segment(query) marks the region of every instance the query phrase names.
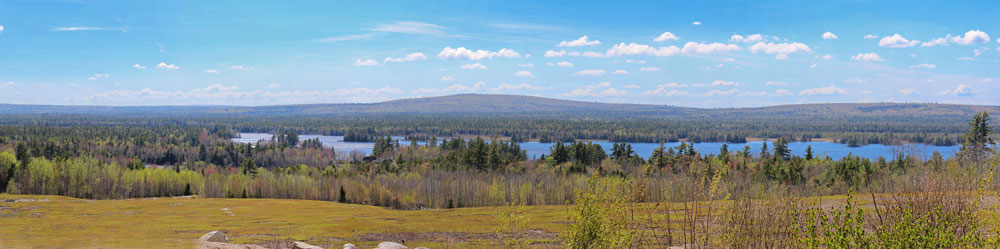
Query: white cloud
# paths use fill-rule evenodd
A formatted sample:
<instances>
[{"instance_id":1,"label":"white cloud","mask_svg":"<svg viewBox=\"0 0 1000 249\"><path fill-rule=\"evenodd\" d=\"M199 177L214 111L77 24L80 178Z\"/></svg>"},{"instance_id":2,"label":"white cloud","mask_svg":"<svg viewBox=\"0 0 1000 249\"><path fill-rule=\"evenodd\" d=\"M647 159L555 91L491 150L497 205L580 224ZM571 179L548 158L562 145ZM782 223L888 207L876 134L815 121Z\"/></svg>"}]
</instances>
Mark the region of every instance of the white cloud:
<instances>
[{"instance_id":1,"label":"white cloud","mask_svg":"<svg viewBox=\"0 0 1000 249\"><path fill-rule=\"evenodd\" d=\"M659 86L666 87L672 87L670 88L676 87L681 88L685 87L689 87L689 85L685 84L678 83L674 82L670 82L668 83L659 85Z\"/></svg>"},{"instance_id":2,"label":"white cloud","mask_svg":"<svg viewBox=\"0 0 1000 249\"><path fill-rule=\"evenodd\" d=\"M776 89L774 93L775 96L785 96L792 95L792 94L789 90L785 89Z\"/></svg>"},{"instance_id":3,"label":"white cloud","mask_svg":"<svg viewBox=\"0 0 1000 249\"><path fill-rule=\"evenodd\" d=\"M633 84L628 84L630 85L625 85L624 88L631 89L636 89L640 88L640 86Z\"/></svg>"},{"instance_id":4,"label":"white cloud","mask_svg":"<svg viewBox=\"0 0 1000 249\"><path fill-rule=\"evenodd\" d=\"M136 64L132 65L132 67L138 69L142 70L147 69L147 67L139 64Z\"/></svg>"},{"instance_id":5,"label":"white cloud","mask_svg":"<svg viewBox=\"0 0 1000 249\"><path fill-rule=\"evenodd\" d=\"M956 89L952 90L947 90L942 92L942 95L966 96L973 96L974 94L973 89L967 85L963 84L959 84L959 85Z\"/></svg>"},{"instance_id":6,"label":"white cloud","mask_svg":"<svg viewBox=\"0 0 1000 249\"><path fill-rule=\"evenodd\" d=\"M354 64L354 65L359 66L374 66L378 64L378 62L372 59L367 59L361 60L363 59L357 59Z\"/></svg>"},{"instance_id":7,"label":"white cloud","mask_svg":"<svg viewBox=\"0 0 1000 249\"><path fill-rule=\"evenodd\" d=\"M218 70L214 69L209 69L204 71L206 72L204 73L218 74L219 72Z\"/></svg>"},{"instance_id":8,"label":"white cloud","mask_svg":"<svg viewBox=\"0 0 1000 249\"><path fill-rule=\"evenodd\" d=\"M530 64L520 64L517 66L522 67L534 67L534 65L529 63Z\"/></svg>"},{"instance_id":9,"label":"white cloud","mask_svg":"<svg viewBox=\"0 0 1000 249\"><path fill-rule=\"evenodd\" d=\"M801 96L822 95L839 95L846 94L847 91L845 89L832 86L828 86L826 87L814 88L802 90L797 94Z\"/></svg>"},{"instance_id":10,"label":"white cloud","mask_svg":"<svg viewBox=\"0 0 1000 249\"><path fill-rule=\"evenodd\" d=\"M485 87L486 83L482 81L477 81L474 85L470 87L462 84L455 84L444 89L442 90L445 92L474 92L478 91L485 90Z\"/></svg>"},{"instance_id":11,"label":"white cloud","mask_svg":"<svg viewBox=\"0 0 1000 249\"><path fill-rule=\"evenodd\" d=\"M573 65L573 64L567 61L562 61L554 64L554 65L562 67L572 67Z\"/></svg>"},{"instance_id":12,"label":"white cloud","mask_svg":"<svg viewBox=\"0 0 1000 249\"><path fill-rule=\"evenodd\" d=\"M103 74L94 74L93 76L89 77L88 76L88 80L96 80L100 78L106 78L110 76L110 74L106 74L107 73Z\"/></svg>"},{"instance_id":13,"label":"white cloud","mask_svg":"<svg viewBox=\"0 0 1000 249\"><path fill-rule=\"evenodd\" d=\"M822 59L826 60L829 60L833 58L834 57L830 54L826 54L828 55L826 55L816 57Z\"/></svg>"},{"instance_id":14,"label":"white cloud","mask_svg":"<svg viewBox=\"0 0 1000 249\"><path fill-rule=\"evenodd\" d=\"M950 38L950 34L948 37L943 37L930 40L931 41L924 42L920 45L923 47L943 46L947 46L948 38Z\"/></svg>"},{"instance_id":15,"label":"white cloud","mask_svg":"<svg viewBox=\"0 0 1000 249\"><path fill-rule=\"evenodd\" d=\"M690 24L697 26L703 24L699 21L695 21Z\"/></svg>"},{"instance_id":16,"label":"white cloud","mask_svg":"<svg viewBox=\"0 0 1000 249\"><path fill-rule=\"evenodd\" d=\"M510 91L526 89L527 90L540 90L549 89L545 87L535 86L530 84L524 83L519 84L517 85L513 85L505 83L501 83L498 87L490 89L491 92Z\"/></svg>"},{"instance_id":17,"label":"white cloud","mask_svg":"<svg viewBox=\"0 0 1000 249\"><path fill-rule=\"evenodd\" d=\"M56 27L51 30L54 31L116 31L127 32L127 29L124 27Z\"/></svg>"},{"instance_id":18,"label":"white cloud","mask_svg":"<svg viewBox=\"0 0 1000 249\"><path fill-rule=\"evenodd\" d=\"M9 82L6 82L2 84L0 84L0 88L12 87L13 86L17 85L16 82L11 81L7 81Z\"/></svg>"},{"instance_id":19,"label":"white cloud","mask_svg":"<svg viewBox=\"0 0 1000 249\"><path fill-rule=\"evenodd\" d=\"M606 54L609 56L640 55L665 56L673 56L680 53L681 49L675 46L663 47L655 48L647 45L632 43L627 44L621 43L608 50Z\"/></svg>"},{"instance_id":20,"label":"white cloud","mask_svg":"<svg viewBox=\"0 0 1000 249\"><path fill-rule=\"evenodd\" d=\"M787 54L777 54L775 57L776 60L788 60L789 58Z\"/></svg>"},{"instance_id":21,"label":"white cloud","mask_svg":"<svg viewBox=\"0 0 1000 249\"><path fill-rule=\"evenodd\" d=\"M413 53L409 54L404 57L397 57L395 58L391 57L387 57L382 61L387 62L394 62L415 61L421 61L426 59L427 58L423 53L417 52L418 53Z\"/></svg>"},{"instance_id":22,"label":"white cloud","mask_svg":"<svg viewBox=\"0 0 1000 249\"><path fill-rule=\"evenodd\" d=\"M879 46L883 47L898 48L902 48L911 47L916 45L920 43L920 41L914 40L909 40L903 37L898 33L891 36L887 36L882 38L879 42Z\"/></svg>"},{"instance_id":23,"label":"white cloud","mask_svg":"<svg viewBox=\"0 0 1000 249\"><path fill-rule=\"evenodd\" d=\"M587 70L582 70L577 72L572 75L575 76L590 76L594 77L601 76L606 73L606 71L602 69L589 69Z\"/></svg>"},{"instance_id":24,"label":"white cloud","mask_svg":"<svg viewBox=\"0 0 1000 249\"><path fill-rule=\"evenodd\" d=\"M601 58L608 57L608 55L603 53L588 51L589 52L585 52L579 56L587 57L596 58Z\"/></svg>"},{"instance_id":25,"label":"white cloud","mask_svg":"<svg viewBox=\"0 0 1000 249\"><path fill-rule=\"evenodd\" d=\"M905 95L909 95L918 94L919 92L919 91L913 88L907 88L903 89L900 89L899 92L900 94Z\"/></svg>"},{"instance_id":26,"label":"white cloud","mask_svg":"<svg viewBox=\"0 0 1000 249\"><path fill-rule=\"evenodd\" d=\"M371 30L373 31L395 33L441 36L445 34L442 27L434 24L409 21L403 21L399 22L379 25Z\"/></svg>"},{"instance_id":27,"label":"white cloud","mask_svg":"<svg viewBox=\"0 0 1000 249\"><path fill-rule=\"evenodd\" d=\"M731 36L730 41L735 42L745 43L762 41L764 38L764 36L760 34L753 34L745 36L735 34Z\"/></svg>"},{"instance_id":28,"label":"white cloud","mask_svg":"<svg viewBox=\"0 0 1000 249\"><path fill-rule=\"evenodd\" d=\"M529 71L517 71L513 74L516 76L521 77L528 77L532 78L536 77Z\"/></svg>"},{"instance_id":29,"label":"white cloud","mask_svg":"<svg viewBox=\"0 0 1000 249\"><path fill-rule=\"evenodd\" d=\"M628 74L628 71L624 70L617 70L612 73L614 74Z\"/></svg>"},{"instance_id":30,"label":"white cloud","mask_svg":"<svg viewBox=\"0 0 1000 249\"><path fill-rule=\"evenodd\" d=\"M834 34L833 33L828 31L822 34L822 38L825 40L832 39L838 39L838 37Z\"/></svg>"},{"instance_id":31,"label":"white cloud","mask_svg":"<svg viewBox=\"0 0 1000 249\"><path fill-rule=\"evenodd\" d=\"M229 68L232 70L244 70L245 68L244 66L240 65L234 65Z\"/></svg>"},{"instance_id":32,"label":"white cloud","mask_svg":"<svg viewBox=\"0 0 1000 249\"><path fill-rule=\"evenodd\" d=\"M852 60L859 61L881 61L883 60L878 54L874 53L861 53L859 54L851 57Z\"/></svg>"},{"instance_id":33,"label":"white cloud","mask_svg":"<svg viewBox=\"0 0 1000 249\"><path fill-rule=\"evenodd\" d=\"M585 35L573 41L563 41L556 45L562 47L572 47L581 46L600 45L601 43L600 41L596 40L591 41L587 38L589 37Z\"/></svg>"},{"instance_id":34,"label":"white cloud","mask_svg":"<svg viewBox=\"0 0 1000 249\"><path fill-rule=\"evenodd\" d=\"M720 80L716 80L711 83L711 86L732 86L737 85L737 83L733 81L726 81Z\"/></svg>"},{"instance_id":35,"label":"white cloud","mask_svg":"<svg viewBox=\"0 0 1000 249\"><path fill-rule=\"evenodd\" d=\"M765 81L765 86L787 86L788 84L784 82L774 81L767 81L766 83Z\"/></svg>"},{"instance_id":36,"label":"white cloud","mask_svg":"<svg viewBox=\"0 0 1000 249\"><path fill-rule=\"evenodd\" d=\"M873 34L868 34L863 37L865 39L875 39L879 37Z\"/></svg>"},{"instance_id":37,"label":"white cloud","mask_svg":"<svg viewBox=\"0 0 1000 249\"><path fill-rule=\"evenodd\" d=\"M815 64L812 64L808 67L813 68L815 68L819 65Z\"/></svg>"},{"instance_id":38,"label":"white cloud","mask_svg":"<svg viewBox=\"0 0 1000 249\"><path fill-rule=\"evenodd\" d=\"M606 97L610 96L619 97L626 95L627 93L626 91L611 87L611 82L603 82L596 84L590 85L580 88L575 89L570 92L562 95L573 97Z\"/></svg>"},{"instance_id":39,"label":"white cloud","mask_svg":"<svg viewBox=\"0 0 1000 249\"><path fill-rule=\"evenodd\" d=\"M776 54L776 59L787 59L787 54L798 53L807 53L812 51L806 44L796 42L790 43L769 43L759 42L750 47L751 52L755 54L757 53Z\"/></svg>"},{"instance_id":40,"label":"white cloud","mask_svg":"<svg viewBox=\"0 0 1000 249\"><path fill-rule=\"evenodd\" d=\"M742 48L737 45L733 44L713 43L706 43L688 42L682 47L681 52L688 54L692 53L701 54L708 54L724 52L742 50Z\"/></svg>"},{"instance_id":41,"label":"white cloud","mask_svg":"<svg viewBox=\"0 0 1000 249\"><path fill-rule=\"evenodd\" d=\"M484 50L478 50L474 51L461 47L457 48L445 47L438 55L439 58L444 59L457 59L472 60L491 59L494 57L520 57L520 55L514 50L504 48L495 52Z\"/></svg>"},{"instance_id":42,"label":"white cloud","mask_svg":"<svg viewBox=\"0 0 1000 249\"><path fill-rule=\"evenodd\" d=\"M473 64L468 64L460 66L461 69L471 70L484 69L488 68L480 63L475 63Z\"/></svg>"},{"instance_id":43,"label":"white cloud","mask_svg":"<svg viewBox=\"0 0 1000 249\"><path fill-rule=\"evenodd\" d=\"M545 52L544 57L548 58L553 57L558 57L565 56L567 52L565 50L557 51L549 50Z\"/></svg>"},{"instance_id":44,"label":"white cloud","mask_svg":"<svg viewBox=\"0 0 1000 249\"><path fill-rule=\"evenodd\" d=\"M181 68L180 67L173 64L167 64L164 62L162 62L157 65L157 68L165 69L169 69L174 70Z\"/></svg>"},{"instance_id":45,"label":"white cloud","mask_svg":"<svg viewBox=\"0 0 1000 249\"><path fill-rule=\"evenodd\" d=\"M643 67L639 69L641 70L639 71L661 71L661 69L656 67Z\"/></svg>"},{"instance_id":46,"label":"white cloud","mask_svg":"<svg viewBox=\"0 0 1000 249\"><path fill-rule=\"evenodd\" d=\"M958 36L951 38L952 42L962 45L973 45L986 43L990 41L990 38L988 34L982 31L978 30L971 30L966 32L964 36Z\"/></svg>"},{"instance_id":47,"label":"white cloud","mask_svg":"<svg viewBox=\"0 0 1000 249\"><path fill-rule=\"evenodd\" d=\"M276 83L272 83L268 85L267 88L276 88L281 86L280 84Z\"/></svg>"},{"instance_id":48,"label":"white cloud","mask_svg":"<svg viewBox=\"0 0 1000 249\"><path fill-rule=\"evenodd\" d=\"M936 65L932 64L928 64L924 63L926 64L912 65L908 67L912 69L915 68L921 68L932 69L936 68Z\"/></svg>"},{"instance_id":49,"label":"white cloud","mask_svg":"<svg viewBox=\"0 0 1000 249\"><path fill-rule=\"evenodd\" d=\"M737 89L731 89L727 91L716 90L712 90L706 93L705 96L729 96L737 93L738 92Z\"/></svg>"},{"instance_id":50,"label":"white cloud","mask_svg":"<svg viewBox=\"0 0 1000 249\"><path fill-rule=\"evenodd\" d=\"M644 64L648 62L644 60L638 60L626 59L625 62L627 63L631 63Z\"/></svg>"},{"instance_id":51,"label":"white cloud","mask_svg":"<svg viewBox=\"0 0 1000 249\"><path fill-rule=\"evenodd\" d=\"M669 32L664 32L656 38L655 37L654 41L659 42L669 41L673 40L677 40L680 38Z\"/></svg>"},{"instance_id":52,"label":"white cloud","mask_svg":"<svg viewBox=\"0 0 1000 249\"><path fill-rule=\"evenodd\" d=\"M453 77L451 76L442 76L441 79L441 81L448 82L454 81Z\"/></svg>"},{"instance_id":53,"label":"white cloud","mask_svg":"<svg viewBox=\"0 0 1000 249\"><path fill-rule=\"evenodd\" d=\"M3 32L4 30L4 26L2 25L0 25L0 32Z\"/></svg>"},{"instance_id":54,"label":"white cloud","mask_svg":"<svg viewBox=\"0 0 1000 249\"><path fill-rule=\"evenodd\" d=\"M373 34L353 34L349 35L346 35L338 36L323 38L315 40L315 41L322 42L337 42L344 41L361 40L365 40L370 38L375 35Z\"/></svg>"},{"instance_id":55,"label":"white cloud","mask_svg":"<svg viewBox=\"0 0 1000 249\"><path fill-rule=\"evenodd\" d=\"M238 86L226 86L219 84L215 84L202 88L198 88L187 91L163 91L146 88L138 91L124 90L115 90L98 93L84 97L73 97L74 101L102 101L106 100L121 101L138 101L147 102L153 100L201 100L197 103L233 103L233 101L243 101L248 104L256 103L262 100L282 101L300 103L333 102L353 101L352 102L379 100L387 99L385 95L398 94L403 93L398 89L387 87L376 89L367 88L339 89L328 91L298 91L276 92L256 90L252 91L240 91Z\"/></svg>"},{"instance_id":56,"label":"white cloud","mask_svg":"<svg viewBox=\"0 0 1000 249\"><path fill-rule=\"evenodd\" d=\"M658 85L655 89L647 91L641 92L639 96L681 96L688 95L688 92L680 90L674 89L668 89L673 87L679 84L672 82L670 83Z\"/></svg>"}]
</instances>

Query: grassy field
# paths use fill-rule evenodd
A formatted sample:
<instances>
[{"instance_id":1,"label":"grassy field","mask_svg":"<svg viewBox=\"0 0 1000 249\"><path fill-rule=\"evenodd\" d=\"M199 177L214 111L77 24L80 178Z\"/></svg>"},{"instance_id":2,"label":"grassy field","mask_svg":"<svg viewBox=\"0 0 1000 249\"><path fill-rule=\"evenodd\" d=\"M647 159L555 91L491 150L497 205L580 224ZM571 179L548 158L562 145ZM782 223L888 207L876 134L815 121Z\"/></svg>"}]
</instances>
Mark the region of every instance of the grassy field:
<instances>
[{"instance_id":1,"label":"grassy field","mask_svg":"<svg viewBox=\"0 0 1000 249\"><path fill-rule=\"evenodd\" d=\"M425 246L432 248L475 248L490 247L499 243L493 234L498 221L497 216L498 208L463 208L459 209L402 211L370 206L341 204L321 201L265 199L162 198L118 200L87 200L56 196L10 195L0 194L0 238L0 248L20 247L50 248L193 248L195 239L209 231L223 229L234 243L273 244L295 240L330 248L340 248L345 242L371 248L380 241L405 241L410 247ZM528 223L535 245L558 244L557 234L565 225L565 206L540 206L527 209Z\"/></svg>"},{"instance_id":2,"label":"grassy field","mask_svg":"<svg viewBox=\"0 0 1000 249\"><path fill-rule=\"evenodd\" d=\"M270 199L158 198L116 200L87 200L60 196L20 195L0 194L0 248L193 248L198 237L212 230L224 230L233 243L262 245L271 248L282 248L294 241L302 241L327 248L339 248L346 243L352 243L368 249L383 241L403 242L410 247L424 246L431 248L496 248L503 243L495 234L501 221L503 207L468 208L425 210L395 210L372 206L343 204L321 201ZM522 213L526 221L527 237L533 248L562 248L559 233L567 227L567 210L564 205L524 207ZM653 224L662 224L668 214L673 221L670 230L682 229L680 223L686 207L683 203L661 203ZM801 199L810 203L828 208L838 208L844 204L847 196L840 195ZM856 196L857 204L870 211L872 203L861 196ZM714 213L723 212L730 201L714 202ZM703 209L694 212L704 216ZM883 200L889 196L881 195L877 198ZM995 200L995 194L986 200Z\"/></svg>"}]
</instances>

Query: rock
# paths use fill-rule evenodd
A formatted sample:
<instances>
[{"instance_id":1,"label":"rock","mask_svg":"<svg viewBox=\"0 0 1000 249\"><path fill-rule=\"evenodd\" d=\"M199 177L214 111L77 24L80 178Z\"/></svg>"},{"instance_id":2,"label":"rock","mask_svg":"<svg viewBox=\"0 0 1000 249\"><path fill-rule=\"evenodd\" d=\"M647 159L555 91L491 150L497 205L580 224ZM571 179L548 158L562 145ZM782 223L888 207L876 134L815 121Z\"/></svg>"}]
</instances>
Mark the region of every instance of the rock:
<instances>
[{"instance_id":1,"label":"rock","mask_svg":"<svg viewBox=\"0 0 1000 249\"><path fill-rule=\"evenodd\" d=\"M324 249L321 247L315 246L302 242L293 242L292 247L294 249Z\"/></svg>"},{"instance_id":2,"label":"rock","mask_svg":"<svg viewBox=\"0 0 1000 249\"><path fill-rule=\"evenodd\" d=\"M354 245L350 243L348 243L343 246L343 249L356 249L358 248Z\"/></svg>"},{"instance_id":3,"label":"rock","mask_svg":"<svg viewBox=\"0 0 1000 249\"><path fill-rule=\"evenodd\" d=\"M199 238L200 241L216 242L223 243L229 243L229 241L226 237L222 231L212 231L208 233L207 233Z\"/></svg>"},{"instance_id":4,"label":"rock","mask_svg":"<svg viewBox=\"0 0 1000 249\"><path fill-rule=\"evenodd\" d=\"M407 249L409 248L401 244L393 242L382 242L378 244L378 246L374 249Z\"/></svg>"},{"instance_id":5,"label":"rock","mask_svg":"<svg viewBox=\"0 0 1000 249\"><path fill-rule=\"evenodd\" d=\"M416 247L418 248L414 248L417 249L430 249L426 247Z\"/></svg>"}]
</instances>

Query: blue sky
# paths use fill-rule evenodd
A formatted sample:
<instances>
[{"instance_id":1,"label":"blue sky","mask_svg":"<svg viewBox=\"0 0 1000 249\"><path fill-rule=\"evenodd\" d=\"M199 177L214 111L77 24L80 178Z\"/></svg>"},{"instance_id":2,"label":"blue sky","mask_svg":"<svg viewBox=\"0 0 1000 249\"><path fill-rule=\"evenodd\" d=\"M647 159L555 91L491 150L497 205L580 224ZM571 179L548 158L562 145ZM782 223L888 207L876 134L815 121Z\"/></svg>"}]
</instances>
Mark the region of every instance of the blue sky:
<instances>
[{"instance_id":1,"label":"blue sky","mask_svg":"<svg viewBox=\"0 0 1000 249\"><path fill-rule=\"evenodd\" d=\"M305 1L265 3L242 1L0 1L0 103L30 104L113 105L186 105L203 104L256 105L365 102L464 93L518 94L587 101L658 104L698 107L735 107L806 103L849 102L922 102L1000 105L1000 21L1000 1L839 1L835 3L812 3L820 1L724 1L720 2L616 1L612 2L558 1L533 2L503 1L476 2L470 1Z\"/></svg>"}]
</instances>

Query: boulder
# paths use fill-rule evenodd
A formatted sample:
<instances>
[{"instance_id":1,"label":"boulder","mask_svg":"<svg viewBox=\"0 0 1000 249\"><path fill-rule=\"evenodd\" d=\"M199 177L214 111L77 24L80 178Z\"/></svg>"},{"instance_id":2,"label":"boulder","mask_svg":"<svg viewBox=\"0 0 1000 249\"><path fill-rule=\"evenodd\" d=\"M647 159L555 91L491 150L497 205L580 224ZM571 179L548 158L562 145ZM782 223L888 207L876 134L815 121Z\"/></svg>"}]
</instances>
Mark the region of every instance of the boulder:
<instances>
[{"instance_id":1,"label":"boulder","mask_svg":"<svg viewBox=\"0 0 1000 249\"><path fill-rule=\"evenodd\" d=\"M382 242L378 244L378 246L374 249L407 249L409 248L401 244L393 242Z\"/></svg>"},{"instance_id":2,"label":"boulder","mask_svg":"<svg viewBox=\"0 0 1000 249\"><path fill-rule=\"evenodd\" d=\"M302 242L300 242L296 241L298 242L293 242L292 247L294 249L324 249L321 247L315 246Z\"/></svg>"},{"instance_id":3,"label":"boulder","mask_svg":"<svg viewBox=\"0 0 1000 249\"><path fill-rule=\"evenodd\" d=\"M207 233L199 238L198 240L203 241L214 242L225 243L229 243L229 241L226 237L222 231L212 231L208 233Z\"/></svg>"},{"instance_id":4,"label":"boulder","mask_svg":"<svg viewBox=\"0 0 1000 249\"><path fill-rule=\"evenodd\" d=\"M358 248L354 245L350 243L348 243L343 246L343 249L356 249Z\"/></svg>"},{"instance_id":5,"label":"boulder","mask_svg":"<svg viewBox=\"0 0 1000 249\"><path fill-rule=\"evenodd\" d=\"M417 249L430 249L426 247L416 247L418 248L414 248Z\"/></svg>"}]
</instances>

